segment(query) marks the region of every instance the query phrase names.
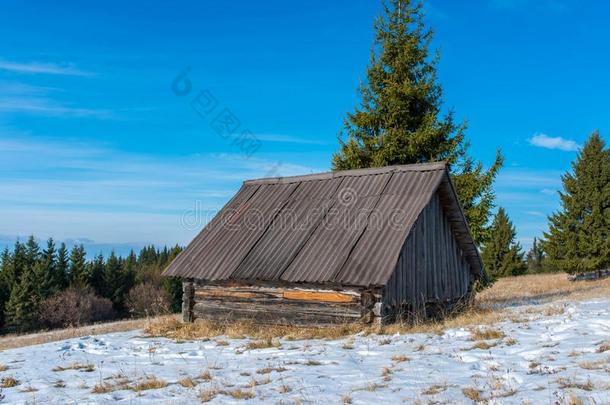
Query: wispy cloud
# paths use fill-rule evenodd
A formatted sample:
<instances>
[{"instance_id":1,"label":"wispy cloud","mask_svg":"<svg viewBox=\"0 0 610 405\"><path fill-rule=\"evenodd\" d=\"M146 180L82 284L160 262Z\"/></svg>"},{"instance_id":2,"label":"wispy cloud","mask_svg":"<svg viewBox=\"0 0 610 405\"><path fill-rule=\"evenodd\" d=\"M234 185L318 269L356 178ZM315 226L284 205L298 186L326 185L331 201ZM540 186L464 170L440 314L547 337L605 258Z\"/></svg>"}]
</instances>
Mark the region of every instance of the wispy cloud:
<instances>
[{"instance_id":1,"label":"wispy cloud","mask_svg":"<svg viewBox=\"0 0 610 405\"><path fill-rule=\"evenodd\" d=\"M21 113L57 117L82 117L105 118L116 118L115 114L112 110L93 108L89 108L70 105L56 99L57 93L62 93L62 89L51 87L36 86L19 82L7 81L0 81L0 111L12 113Z\"/></svg>"},{"instance_id":2,"label":"wispy cloud","mask_svg":"<svg viewBox=\"0 0 610 405\"><path fill-rule=\"evenodd\" d=\"M308 144L312 145L314 144L323 145L328 143L326 142L312 138L296 137L298 136L275 134L256 134L256 137L262 141L271 142L281 143L304 144Z\"/></svg>"},{"instance_id":3,"label":"wispy cloud","mask_svg":"<svg viewBox=\"0 0 610 405\"><path fill-rule=\"evenodd\" d=\"M0 234L17 235L34 234L43 238L51 236L61 239L84 237L105 243L141 242L162 244L187 243L240 186L244 179L311 173L320 169L290 163L280 164L270 160L254 158L244 159L238 154L208 154L185 156L160 156L122 151L106 145L93 145L82 142L62 141L24 136L0 128L0 181L2 188L0 195ZM185 228L181 222L185 212L197 211L196 228Z\"/></svg>"},{"instance_id":4,"label":"wispy cloud","mask_svg":"<svg viewBox=\"0 0 610 405\"><path fill-rule=\"evenodd\" d=\"M529 139L529 143L534 146L550 149L556 150L569 151L577 151L580 149L580 145L573 140L567 139L560 137L551 137L545 134L537 134Z\"/></svg>"},{"instance_id":5,"label":"wispy cloud","mask_svg":"<svg viewBox=\"0 0 610 405\"><path fill-rule=\"evenodd\" d=\"M69 63L61 64L52 63L30 62L25 63L5 60L0 60L0 70L2 70L20 73L33 74L67 75L68 76L93 76L93 73L76 68L73 64Z\"/></svg>"},{"instance_id":6,"label":"wispy cloud","mask_svg":"<svg viewBox=\"0 0 610 405\"><path fill-rule=\"evenodd\" d=\"M69 106L47 98L37 97L32 97L15 96L11 97L4 97L0 98L0 111L19 113L26 113L40 115L60 117L60 116L71 117L83 117L106 118L111 118L114 114L109 110L84 108Z\"/></svg>"}]
</instances>

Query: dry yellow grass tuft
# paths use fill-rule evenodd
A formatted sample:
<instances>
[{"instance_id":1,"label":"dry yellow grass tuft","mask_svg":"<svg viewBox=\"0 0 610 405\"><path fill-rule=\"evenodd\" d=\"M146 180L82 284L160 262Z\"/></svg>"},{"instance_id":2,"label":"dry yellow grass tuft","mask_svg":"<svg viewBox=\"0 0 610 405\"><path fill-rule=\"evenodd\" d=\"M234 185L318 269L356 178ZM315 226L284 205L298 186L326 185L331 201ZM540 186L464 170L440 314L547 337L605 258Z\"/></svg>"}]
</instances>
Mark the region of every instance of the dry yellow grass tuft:
<instances>
[{"instance_id":1,"label":"dry yellow grass tuft","mask_svg":"<svg viewBox=\"0 0 610 405\"><path fill-rule=\"evenodd\" d=\"M168 384L167 382L154 376L149 376L144 379L135 383L131 388L133 390L137 392L147 390L158 389L166 387Z\"/></svg>"},{"instance_id":2,"label":"dry yellow grass tuft","mask_svg":"<svg viewBox=\"0 0 610 405\"><path fill-rule=\"evenodd\" d=\"M216 389L206 389L199 392L198 397L201 402L208 402L212 400L217 396L218 392Z\"/></svg>"},{"instance_id":3,"label":"dry yellow grass tuft","mask_svg":"<svg viewBox=\"0 0 610 405\"><path fill-rule=\"evenodd\" d=\"M610 370L610 356L605 358L593 361L587 361L579 363L579 366L584 369L591 370L599 370L609 368L609 372Z\"/></svg>"},{"instance_id":4,"label":"dry yellow grass tuft","mask_svg":"<svg viewBox=\"0 0 610 405\"><path fill-rule=\"evenodd\" d=\"M211 381L213 377L212 376L211 372L209 370L205 370L197 377L200 379L201 379L205 381Z\"/></svg>"},{"instance_id":5,"label":"dry yellow grass tuft","mask_svg":"<svg viewBox=\"0 0 610 405\"><path fill-rule=\"evenodd\" d=\"M20 384L19 380L16 379L10 376L8 376L1 379L0 380L0 388L11 388L19 385Z\"/></svg>"},{"instance_id":6,"label":"dry yellow grass tuft","mask_svg":"<svg viewBox=\"0 0 610 405\"><path fill-rule=\"evenodd\" d=\"M447 385L445 384L446 385L435 384L422 391L423 396L424 395L436 395L440 393L445 391L447 389Z\"/></svg>"},{"instance_id":7,"label":"dry yellow grass tuft","mask_svg":"<svg viewBox=\"0 0 610 405\"><path fill-rule=\"evenodd\" d=\"M273 348L278 348L281 346L279 340L269 337L264 339L248 342L245 347L248 350L252 350L270 348L275 347Z\"/></svg>"},{"instance_id":8,"label":"dry yellow grass tuft","mask_svg":"<svg viewBox=\"0 0 610 405\"><path fill-rule=\"evenodd\" d=\"M501 330L489 328L477 328L472 331L471 340L485 340L500 339L505 337L505 333Z\"/></svg>"},{"instance_id":9,"label":"dry yellow grass tuft","mask_svg":"<svg viewBox=\"0 0 610 405\"><path fill-rule=\"evenodd\" d=\"M255 395L252 391L248 390L236 389L237 390L227 391L221 391L222 394L230 396L235 399L239 399L243 400L247 399L251 399L255 397Z\"/></svg>"},{"instance_id":10,"label":"dry yellow grass tuft","mask_svg":"<svg viewBox=\"0 0 610 405\"><path fill-rule=\"evenodd\" d=\"M271 383L271 380L268 374L261 379L259 380L252 378L248 385L248 387L253 388L257 386L264 385Z\"/></svg>"},{"instance_id":11,"label":"dry yellow grass tuft","mask_svg":"<svg viewBox=\"0 0 610 405\"><path fill-rule=\"evenodd\" d=\"M343 395L342 396L342 403L345 405L352 404L352 398L349 394L345 394Z\"/></svg>"},{"instance_id":12,"label":"dry yellow grass tuft","mask_svg":"<svg viewBox=\"0 0 610 405\"><path fill-rule=\"evenodd\" d=\"M403 354L399 355L393 355L391 358L392 361L396 363L407 362L405 361L410 361L410 358L407 356Z\"/></svg>"},{"instance_id":13,"label":"dry yellow grass tuft","mask_svg":"<svg viewBox=\"0 0 610 405\"><path fill-rule=\"evenodd\" d=\"M468 387L461 390L464 396L473 401L478 402L482 401L482 398L481 393L479 390L472 388Z\"/></svg>"},{"instance_id":14,"label":"dry yellow grass tuft","mask_svg":"<svg viewBox=\"0 0 610 405\"><path fill-rule=\"evenodd\" d=\"M190 377L185 377L177 381L178 384L185 388L193 388L198 384Z\"/></svg>"},{"instance_id":15,"label":"dry yellow grass tuft","mask_svg":"<svg viewBox=\"0 0 610 405\"><path fill-rule=\"evenodd\" d=\"M286 371L287 371L287 369L283 367L279 366L281 367L267 367L259 369L255 372L258 374L269 374L274 371L280 373Z\"/></svg>"},{"instance_id":16,"label":"dry yellow grass tuft","mask_svg":"<svg viewBox=\"0 0 610 405\"><path fill-rule=\"evenodd\" d=\"M95 371L95 365L91 363L72 363L72 364L65 366L56 366L56 367L52 369L52 371L57 372L61 372L69 370L75 370L85 372L91 372Z\"/></svg>"},{"instance_id":17,"label":"dry yellow grass tuft","mask_svg":"<svg viewBox=\"0 0 610 405\"><path fill-rule=\"evenodd\" d=\"M7 366L4 364L0 363L0 372L2 372L8 370L8 366Z\"/></svg>"},{"instance_id":18,"label":"dry yellow grass tuft","mask_svg":"<svg viewBox=\"0 0 610 405\"><path fill-rule=\"evenodd\" d=\"M586 391L591 391L595 388L593 384L590 380L584 383L578 382L577 381L566 378L561 378L557 380L557 384L558 384L560 388L564 389L571 388L577 388Z\"/></svg>"},{"instance_id":19,"label":"dry yellow grass tuft","mask_svg":"<svg viewBox=\"0 0 610 405\"><path fill-rule=\"evenodd\" d=\"M598 347L596 351L599 353L604 353L602 352L610 351L610 342L604 342Z\"/></svg>"},{"instance_id":20,"label":"dry yellow grass tuft","mask_svg":"<svg viewBox=\"0 0 610 405\"><path fill-rule=\"evenodd\" d=\"M474 343L470 350L477 349L483 350L487 350L496 346L497 346L497 343L493 342L479 341L475 343Z\"/></svg>"}]
</instances>

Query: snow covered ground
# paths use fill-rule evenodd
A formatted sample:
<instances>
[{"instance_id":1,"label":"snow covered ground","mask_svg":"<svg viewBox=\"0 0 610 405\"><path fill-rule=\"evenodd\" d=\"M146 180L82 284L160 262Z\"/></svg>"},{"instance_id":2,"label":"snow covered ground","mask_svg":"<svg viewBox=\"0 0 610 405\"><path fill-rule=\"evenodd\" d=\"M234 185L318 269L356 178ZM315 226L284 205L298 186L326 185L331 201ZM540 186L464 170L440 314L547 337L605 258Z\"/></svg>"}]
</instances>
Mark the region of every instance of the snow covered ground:
<instances>
[{"instance_id":1,"label":"snow covered ground","mask_svg":"<svg viewBox=\"0 0 610 405\"><path fill-rule=\"evenodd\" d=\"M423 334L384 336L357 336L336 340L279 341L281 346L257 349L247 348L248 340L218 338L207 341L177 342L162 338L148 338L138 331L84 337L0 352L1 381L5 383L12 377L20 382L15 387L2 389L2 403L64 404L69 403L190 404L208 400L212 403L241 403L246 397L250 403L409 403L446 403L471 404L475 399L483 403L514 404L610 403L610 327L610 301L603 299L580 302L557 302L550 304L513 307L514 319L490 327L470 328L447 330L443 335Z\"/></svg>"}]
</instances>

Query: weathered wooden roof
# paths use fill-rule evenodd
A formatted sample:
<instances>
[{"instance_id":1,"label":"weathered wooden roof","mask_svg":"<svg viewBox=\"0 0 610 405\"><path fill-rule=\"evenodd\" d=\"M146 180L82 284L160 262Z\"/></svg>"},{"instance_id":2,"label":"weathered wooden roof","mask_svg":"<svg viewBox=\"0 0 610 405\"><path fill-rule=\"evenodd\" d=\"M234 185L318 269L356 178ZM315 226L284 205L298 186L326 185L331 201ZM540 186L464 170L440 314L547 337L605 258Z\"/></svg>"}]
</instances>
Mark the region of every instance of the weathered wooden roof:
<instances>
[{"instance_id":1,"label":"weathered wooden roof","mask_svg":"<svg viewBox=\"0 0 610 405\"><path fill-rule=\"evenodd\" d=\"M445 164L431 163L344 171L280 178L270 178L246 181L238 192L206 226L201 232L165 271L164 275L212 281L227 280L257 280L305 283L327 283L358 286L384 285L392 275L402 247L415 221L432 196L438 191L446 214L473 273L479 276L484 275L479 254L471 236Z\"/></svg>"}]
</instances>

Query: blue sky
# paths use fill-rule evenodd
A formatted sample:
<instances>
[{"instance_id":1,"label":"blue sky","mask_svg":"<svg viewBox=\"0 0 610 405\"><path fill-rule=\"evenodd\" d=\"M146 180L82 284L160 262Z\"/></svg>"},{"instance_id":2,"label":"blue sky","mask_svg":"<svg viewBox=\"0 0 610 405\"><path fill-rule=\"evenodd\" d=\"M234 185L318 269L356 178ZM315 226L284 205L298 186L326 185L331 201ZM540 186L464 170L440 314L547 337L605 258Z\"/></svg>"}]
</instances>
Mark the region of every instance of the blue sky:
<instances>
[{"instance_id":1,"label":"blue sky","mask_svg":"<svg viewBox=\"0 0 610 405\"><path fill-rule=\"evenodd\" d=\"M94 250L124 250L146 244L186 244L212 215L237 190L243 180L268 175L289 175L328 170L344 115L358 103L356 89L365 72L373 36L372 21L379 12L378 1L308 1L302 2L186 1L106 1L97 5L73 1L3 0L0 13L0 245L30 234L70 241L83 241ZM561 173L568 169L577 149L593 129L609 134L606 96L610 91L608 40L610 3L599 1L546 0L480 0L465 2L430 0L425 3L426 18L436 32L433 46L441 51L439 70L446 107L454 110L458 120L468 120L472 155L489 165L498 146L506 156L506 165L496 185L497 203L505 207L516 225L521 242L526 246L546 228L546 216L557 208ZM213 116L226 109L240 122L239 131L254 135L260 144L253 153L243 139L224 137L213 129ZM172 81L187 68L192 91L183 97L172 92ZM214 112L194 111L191 100L213 100Z\"/></svg>"}]
</instances>

